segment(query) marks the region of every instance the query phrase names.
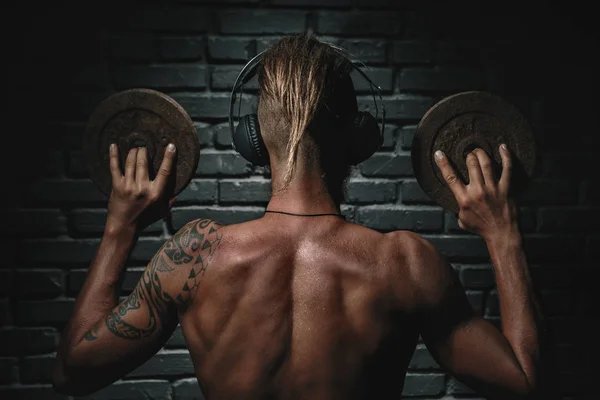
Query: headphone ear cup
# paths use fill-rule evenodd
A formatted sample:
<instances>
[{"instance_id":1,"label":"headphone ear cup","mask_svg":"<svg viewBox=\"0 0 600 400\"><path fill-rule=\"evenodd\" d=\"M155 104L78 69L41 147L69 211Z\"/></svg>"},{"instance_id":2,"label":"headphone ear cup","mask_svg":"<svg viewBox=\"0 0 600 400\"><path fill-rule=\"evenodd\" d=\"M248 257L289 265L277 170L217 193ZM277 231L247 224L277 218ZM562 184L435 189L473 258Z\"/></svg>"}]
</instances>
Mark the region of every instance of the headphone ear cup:
<instances>
[{"instance_id":1,"label":"headphone ear cup","mask_svg":"<svg viewBox=\"0 0 600 400\"><path fill-rule=\"evenodd\" d=\"M249 114L241 117L233 136L233 142L235 150L240 153L243 157L254 165L263 166L268 164L269 162L268 152L260 133L260 126L259 126L257 114Z\"/></svg>"},{"instance_id":2,"label":"headphone ear cup","mask_svg":"<svg viewBox=\"0 0 600 400\"><path fill-rule=\"evenodd\" d=\"M382 136L376 119L369 113L364 111L360 111L352 122L349 129L350 133L350 141L348 151L348 161L351 165L355 165L365 160L371 156L378 150L382 143Z\"/></svg>"}]
</instances>

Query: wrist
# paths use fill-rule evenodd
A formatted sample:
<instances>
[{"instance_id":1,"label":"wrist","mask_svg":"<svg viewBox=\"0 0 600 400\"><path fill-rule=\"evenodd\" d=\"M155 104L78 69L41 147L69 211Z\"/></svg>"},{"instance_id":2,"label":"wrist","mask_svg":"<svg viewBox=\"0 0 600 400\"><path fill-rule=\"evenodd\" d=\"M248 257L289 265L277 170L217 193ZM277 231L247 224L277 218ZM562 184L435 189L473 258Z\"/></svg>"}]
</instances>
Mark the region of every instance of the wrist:
<instances>
[{"instance_id":1,"label":"wrist","mask_svg":"<svg viewBox=\"0 0 600 400\"><path fill-rule=\"evenodd\" d=\"M134 237L137 231L137 226L134 224L130 224L118 221L112 220L108 217L106 223L104 233L105 237L121 239L124 239L128 237Z\"/></svg>"},{"instance_id":2,"label":"wrist","mask_svg":"<svg viewBox=\"0 0 600 400\"><path fill-rule=\"evenodd\" d=\"M515 225L502 230L498 230L488 235L484 236L484 239L489 249L490 248L495 248L499 247L506 248L519 248L522 244L522 236L517 226Z\"/></svg>"}]
</instances>

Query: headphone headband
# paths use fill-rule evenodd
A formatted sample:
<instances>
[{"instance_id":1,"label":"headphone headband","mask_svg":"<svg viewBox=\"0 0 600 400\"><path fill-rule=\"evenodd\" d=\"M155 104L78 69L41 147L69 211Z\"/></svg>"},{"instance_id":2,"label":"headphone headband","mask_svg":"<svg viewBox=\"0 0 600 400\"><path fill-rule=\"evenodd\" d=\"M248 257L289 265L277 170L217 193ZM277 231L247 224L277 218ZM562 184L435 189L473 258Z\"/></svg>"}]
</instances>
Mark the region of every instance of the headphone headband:
<instances>
[{"instance_id":1,"label":"headphone headband","mask_svg":"<svg viewBox=\"0 0 600 400\"><path fill-rule=\"evenodd\" d=\"M385 125L385 107L381 93L381 88L370 79L367 74L354 64L353 59L368 70L371 70L365 63L341 47L327 42L320 42L329 46L340 54L351 64L352 68L358 72L370 85L375 106L376 118L379 114L379 109L375 97L375 90L381 103L381 124L380 135L383 140ZM250 59L242 69L235 80L231 94L229 109L229 124L232 135L234 134L233 119L233 109L236 98L236 91L240 88L252 78L258 64L260 63L262 56L267 50L263 50ZM235 143L232 145L235 147Z\"/></svg>"}]
</instances>

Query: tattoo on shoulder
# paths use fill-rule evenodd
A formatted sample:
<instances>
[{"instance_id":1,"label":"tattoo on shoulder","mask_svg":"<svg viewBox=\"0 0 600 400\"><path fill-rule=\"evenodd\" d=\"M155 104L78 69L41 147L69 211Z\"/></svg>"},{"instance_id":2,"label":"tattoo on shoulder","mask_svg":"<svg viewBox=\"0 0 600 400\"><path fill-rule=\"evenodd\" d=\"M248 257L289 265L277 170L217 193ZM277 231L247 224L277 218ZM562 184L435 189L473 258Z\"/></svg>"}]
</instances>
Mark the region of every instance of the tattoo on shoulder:
<instances>
[{"instance_id":1,"label":"tattoo on shoulder","mask_svg":"<svg viewBox=\"0 0 600 400\"><path fill-rule=\"evenodd\" d=\"M139 339L153 334L159 326L165 326L168 322L168 317L174 309L187 306L194 297L201 283L201 278L209 266L215 252L221 241L220 225L211 220L205 219L190 222L183 227L169 240L164 244L151 261L133 292L115 311L107 316L105 322L109 330L117 336L128 339ZM187 278L179 293L173 296L162 289L161 276L170 273L178 272L179 268L186 268ZM142 327L135 326L125 320L129 311L140 308L140 300L144 300L147 304L148 312L147 325Z\"/></svg>"}]
</instances>

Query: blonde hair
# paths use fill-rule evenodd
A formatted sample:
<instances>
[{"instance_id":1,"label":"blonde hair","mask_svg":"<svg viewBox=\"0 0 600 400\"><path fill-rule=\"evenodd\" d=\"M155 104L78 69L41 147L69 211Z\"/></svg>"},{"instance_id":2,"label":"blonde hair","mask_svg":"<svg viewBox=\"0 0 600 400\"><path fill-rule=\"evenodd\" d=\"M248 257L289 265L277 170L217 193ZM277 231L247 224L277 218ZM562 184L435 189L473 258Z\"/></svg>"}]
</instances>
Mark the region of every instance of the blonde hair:
<instances>
[{"instance_id":1,"label":"blonde hair","mask_svg":"<svg viewBox=\"0 0 600 400\"><path fill-rule=\"evenodd\" d=\"M348 77L352 67L349 61L330 46L311 36L294 35L286 37L266 51L262 58L258 73L260 97L259 103L265 103L271 111L281 114L289 131L289 136L282 135L281 132L273 133L279 136L273 140L285 145L285 173L283 179L283 189L289 186L296 169L299 147L311 123L323 107L330 109L326 103L340 81Z\"/></svg>"}]
</instances>

